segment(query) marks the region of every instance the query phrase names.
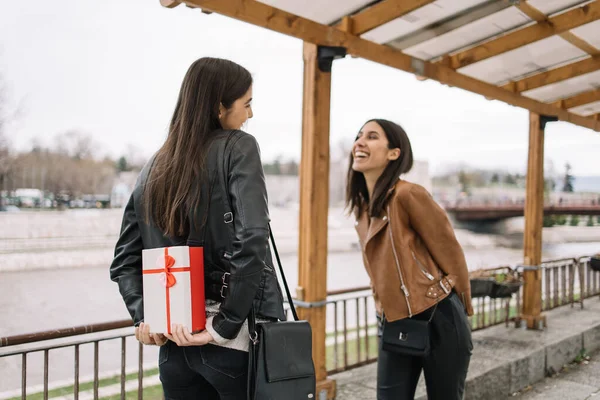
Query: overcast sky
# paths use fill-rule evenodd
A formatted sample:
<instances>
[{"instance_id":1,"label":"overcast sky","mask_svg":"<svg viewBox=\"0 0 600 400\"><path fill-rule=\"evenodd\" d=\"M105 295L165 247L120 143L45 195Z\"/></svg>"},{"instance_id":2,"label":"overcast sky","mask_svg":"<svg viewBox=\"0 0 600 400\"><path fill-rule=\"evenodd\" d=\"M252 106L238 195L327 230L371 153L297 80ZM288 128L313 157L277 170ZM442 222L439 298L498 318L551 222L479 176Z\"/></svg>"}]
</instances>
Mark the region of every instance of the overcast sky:
<instances>
[{"instance_id":1,"label":"overcast sky","mask_svg":"<svg viewBox=\"0 0 600 400\"><path fill-rule=\"evenodd\" d=\"M158 0L29 0L25 1L0 1L0 73L3 77L11 110L18 110L17 117L9 126L12 144L18 149L27 150L35 137L48 146L56 133L77 129L90 133L99 145L99 152L115 157L125 153L128 145L135 144L147 157L163 143L183 75L193 60L205 56L228 58L245 66L254 76L254 117L245 129L259 139L264 161L279 156L299 159L301 138L302 72L302 44L299 40L214 14L206 15L183 6L172 9L161 8ZM412 75L363 60L348 58L334 62L332 82L331 133L332 148L342 141L350 143L365 120L377 117L391 119L402 125L410 136L417 160L428 160L434 173L453 163L464 162L475 167L507 169L524 173L526 167L528 138L528 112L457 89L446 87L432 81L420 82ZM556 171L563 172L565 162L570 162L576 175L600 175L600 133L564 123L552 123L546 129L546 159L553 161Z\"/></svg>"}]
</instances>

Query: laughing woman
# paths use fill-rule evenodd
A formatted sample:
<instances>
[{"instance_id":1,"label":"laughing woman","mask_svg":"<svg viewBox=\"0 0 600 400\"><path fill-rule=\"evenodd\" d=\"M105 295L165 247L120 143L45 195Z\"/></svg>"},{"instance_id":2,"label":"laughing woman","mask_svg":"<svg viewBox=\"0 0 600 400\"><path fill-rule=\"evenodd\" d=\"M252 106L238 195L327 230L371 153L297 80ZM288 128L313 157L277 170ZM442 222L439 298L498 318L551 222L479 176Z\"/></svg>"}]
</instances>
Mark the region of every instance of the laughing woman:
<instances>
[{"instance_id":1,"label":"laughing woman","mask_svg":"<svg viewBox=\"0 0 600 400\"><path fill-rule=\"evenodd\" d=\"M366 270L370 278L377 304L381 336L378 362L377 395L378 400L413 400L420 373L424 372L429 400L462 400L472 349L471 333L467 316L472 314L469 277L465 258L446 214L423 187L400 179L400 175L409 171L414 163L409 137L400 126L387 120L375 119L366 122L357 135L352 150L348 174L346 204L357 220L356 225Z\"/></svg>"}]
</instances>

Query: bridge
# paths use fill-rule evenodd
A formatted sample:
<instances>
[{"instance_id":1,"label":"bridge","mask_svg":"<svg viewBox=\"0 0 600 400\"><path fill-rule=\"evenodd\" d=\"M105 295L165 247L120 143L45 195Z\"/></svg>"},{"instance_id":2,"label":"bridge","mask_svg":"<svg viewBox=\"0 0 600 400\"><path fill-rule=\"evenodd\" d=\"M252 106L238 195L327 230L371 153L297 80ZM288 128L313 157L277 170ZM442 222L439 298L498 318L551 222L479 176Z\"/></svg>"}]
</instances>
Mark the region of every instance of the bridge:
<instances>
[{"instance_id":1,"label":"bridge","mask_svg":"<svg viewBox=\"0 0 600 400\"><path fill-rule=\"evenodd\" d=\"M453 215L456 220L462 222L492 222L515 217L523 217L525 214L525 201L518 201L516 202L458 202L453 205L446 205L445 209L449 214ZM600 201L591 200L589 201L567 202L557 202L544 204L543 211L544 216L553 215L600 216Z\"/></svg>"}]
</instances>

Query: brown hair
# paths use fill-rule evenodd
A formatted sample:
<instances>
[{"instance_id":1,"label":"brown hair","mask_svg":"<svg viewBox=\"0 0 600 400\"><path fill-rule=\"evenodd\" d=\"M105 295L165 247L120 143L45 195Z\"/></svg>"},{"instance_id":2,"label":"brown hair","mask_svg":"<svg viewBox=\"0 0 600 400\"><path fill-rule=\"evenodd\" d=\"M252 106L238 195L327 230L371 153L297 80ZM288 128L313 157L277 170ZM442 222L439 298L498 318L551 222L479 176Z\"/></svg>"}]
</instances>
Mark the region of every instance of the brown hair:
<instances>
[{"instance_id":1,"label":"brown hair","mask_svg":"<svg viewBox=\"0 0 600 400\"><path fill-rule=\"evenodd\" d=\"M399 148L401 150L399 159L390 161L376 182L373 194L373 199L370 199L365 179L363 173L352 170L353 159L353 155L350 153L350 162L347 176L346 195L346 208L351 212L355 212L357 217L360 217L366 205L368 208L368 215L377 217L381 214L386 204L387 196L388 191L394 187L400 175L407 172L412 168L413 162L413 156L410 141L406 133L401 126L393 122L383 119L373 119L366 122L363 126L370 122L376 122L383 130L388 140L388 148L391 149Z\"/></svg>"},{"instance_id":2,"label":"brown hair","mask_svg":"<svg viewBox=\"0 0 600 400\"><path fill-rule=\"evenodd\" d=\"M219 119L219 107L221 103L226 108L230 108L236 100L242 97L249 89L252 84L252 76L245 68L229 60L213 58L201 58L194 62L189 68L183 80L165 143L157 152L144 189L143 200L147 222L152 221L165 235L173 237L185 235L188 231L187 220L190 212L199 206L202 186L198 184L205 178L207 153L212 137L211 133L222 128Z\"/></svg>"}]
</instances>

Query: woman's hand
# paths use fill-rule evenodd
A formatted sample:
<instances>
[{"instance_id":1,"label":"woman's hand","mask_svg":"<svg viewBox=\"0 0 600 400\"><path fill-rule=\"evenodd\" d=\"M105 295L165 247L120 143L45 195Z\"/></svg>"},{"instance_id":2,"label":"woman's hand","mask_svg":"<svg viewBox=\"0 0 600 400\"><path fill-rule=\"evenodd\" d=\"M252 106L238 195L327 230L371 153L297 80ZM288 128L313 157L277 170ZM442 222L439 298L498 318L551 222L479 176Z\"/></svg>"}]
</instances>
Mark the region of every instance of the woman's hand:
<instances>
[{"instance_id":1,"label":"woman's hand","mask_svg":"<svg viewBox=\"0 0 600 400\"><path fill-rule=\"evenodd\" d=\"M191 334L187 328L182 325L178 325L174 324L172 327L172 333L166 335L167 338L175 342L179 346L202 346L207 344L213 341L213 337L209 332L205 330L196 334Z\"/></svg>"},{"instance_id":2,"label":"woman's hand","mask_svg":"<svg viewBox=\"0 0 600 400\"><path fill-rule=\"evenodd\" d=\"M150 326L143 323L139 323L141 324L135 328L135 336L137 340L143 344L148 345L154 345L161 346L167 343L168 340L166 336L162 334L150 333Z\"/></svg>"}]
</instances>

